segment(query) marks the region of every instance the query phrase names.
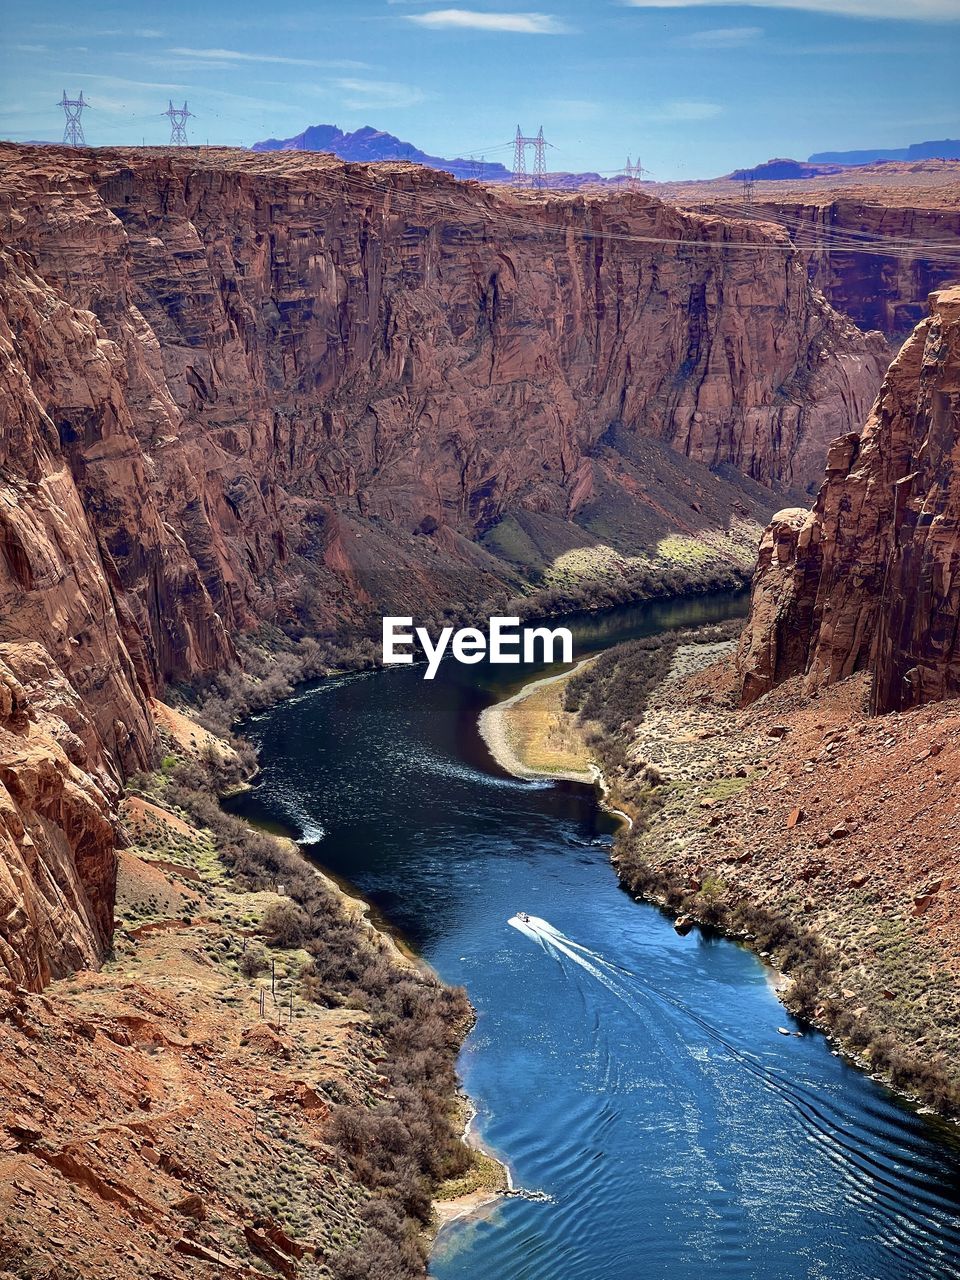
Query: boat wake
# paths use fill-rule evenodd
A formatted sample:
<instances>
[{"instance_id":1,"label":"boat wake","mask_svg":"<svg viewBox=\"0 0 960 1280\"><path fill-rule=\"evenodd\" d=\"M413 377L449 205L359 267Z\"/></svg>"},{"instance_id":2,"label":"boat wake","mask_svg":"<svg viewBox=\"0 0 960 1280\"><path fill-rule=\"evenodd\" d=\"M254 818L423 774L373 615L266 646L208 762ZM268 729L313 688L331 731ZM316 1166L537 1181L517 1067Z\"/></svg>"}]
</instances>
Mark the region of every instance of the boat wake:
<instances>
[{"instance_id":1,"label":"boat wake","mask_svg":"<svg viewBox=\"0 0 960 1280\"><path fill-rule=\"evenodd\" d=\"M519 912L506 922L557 961L566 972L584 973L608 990L620 1002L651 1025L668 1020L699 1071L705 1075L710 1069L710 1056L691 1040L692 1025L764 1089L773 1095L797 1117L804 1137L815 1144L840 1174L846 1198L877 1223L885 1248L896 1253L899 1277L958 1276L950 1262L960 1245L960 1231L952 1202L938 1192L944 1170L930 1170L929 1174L915 1163L915 1153L904 1147L901 1158L888 1152L882 1154L865 1145L866 1135L856 1120L845 1115L832 1098L812 1088L752 1050L736 1044L679 998L653 985L642 974L610 960L568 936L544 919ZM953 1175L960 1176L959 1161Z\"/></svg>"}]
</instances>

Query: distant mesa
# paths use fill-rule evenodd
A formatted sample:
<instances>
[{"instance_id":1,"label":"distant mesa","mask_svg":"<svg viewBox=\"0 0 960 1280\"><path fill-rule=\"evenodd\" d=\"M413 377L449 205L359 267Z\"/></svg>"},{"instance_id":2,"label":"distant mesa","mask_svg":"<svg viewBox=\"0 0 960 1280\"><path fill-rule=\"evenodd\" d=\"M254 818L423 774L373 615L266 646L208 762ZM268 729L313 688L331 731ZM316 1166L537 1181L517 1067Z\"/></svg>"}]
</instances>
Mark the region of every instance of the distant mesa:
<instances>
[{"instance_id":1,"label":"distant mesa","mask_svg":"<svg viewBox=\"0 0 960 1280\"><path fill-rule=\"evenodd\" d=\"M254 143L251 149L258 152L297 150L330 152L344 161L364 163L384 161L406 161L449 173L458 179L472 179L488 182L510 182L513 172L501 163L484 161L472 157L449 159L430 155L389 133L367 126L347 134L336 126L322 124L309 127L294 137L282 140L270 139ZM604 184L604 179L596 172L571 173L567 172L552 172L548 175L550 187L572 188ZM622 177L613 181L626 181Z\"/></svg>"},{"instance_id":2,"label":"distant mesa","mask_svg":"<svg viewBox=\"0 0 960 1280\"><path fill-rule=\"evenodd\" d=\"M406 161L449 173L458 179L474 179L486 182L509 182L513 175L504 164L471 157L445 158L431 155L388 132L367 126L348 133L331 124L317 124L286 140L273 138L254 143L251 149L256 152L300 150L331 153L344 161L363 163L390 161ZM734 170L727 178L734 181L776 181L813 179L838 174L846 168L892 160L960 159L960 140L944 139L916 143L906 148L817 153L805 161L782 157L773 158L759 164ZM549 186L574 189L586 186L616 186L630 181L622 174L604 179L597 173L564 173L548 174Z\"/></svg>"},{"instance_id":3,"label":"distant mesa","mask_svg":"<svg viewBox=\"0 0 960 1280\"><path fill-rule=\"evenodd\" d=\"M904 148L884 148L860 150L816 153L809 157L809 164L832 163L843 165L860 165L876 163L886 160L905 161L935 159L960 160L960 139L945 139L919 142Z\"/></svg>"},{"instance_id":4,"label":"distant mesa","mask_svg":"<svg viewBox=\"0 0 960 1280\"><path fill-rule=\"evenodd\" d=\"M448 159L431 155L389 133L366 126L348 134L335 125L319 124L305 129L302 133L287 139L269 139L254 143L251 150L261 152L296 150L329 152L348 162L407 161L447 172L461 179L480 179L486 181L507 181L512 173L502 164L494 162L487 163L469 158Z\"/></svg>"},{"instance_id":5,"label":"distant mesa","mask_svg":"<svg viewBox=\"0 0 960 1280\"><path fill-rule=\"evenodd\" d=\"M933 159L960 160L960 140L945 139L917 143L905 148L816 153L804 161L787 158L774 158L755 166L738 169L726 176L735 181L763 180L774 181L809 179L837 174L847 168L892 161L919 161Z\"/></svg>"},{"instance_id":6,"label":"distant mesa","mask_svg":"<svg viewBox=\"0 0 960 1280\"><path fill-rule=\"evenodd\" d=\"M823 164L819 165L787 158L775 158L752 167L735 170L728 176L734 181L758 180L777 180L807 179L839 173L842 167L838 164Z\"/></svg>"}]
</instances>

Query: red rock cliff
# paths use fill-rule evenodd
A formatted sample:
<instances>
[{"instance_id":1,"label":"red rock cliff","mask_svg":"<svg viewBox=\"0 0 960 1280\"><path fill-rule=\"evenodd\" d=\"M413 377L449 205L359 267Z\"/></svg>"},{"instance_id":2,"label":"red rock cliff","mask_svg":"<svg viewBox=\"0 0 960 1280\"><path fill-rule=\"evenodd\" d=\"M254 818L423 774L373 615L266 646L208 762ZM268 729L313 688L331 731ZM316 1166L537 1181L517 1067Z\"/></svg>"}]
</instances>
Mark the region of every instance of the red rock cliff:
<instances>
[{"instance_id":1,"label":"red rock cliff","mask_svg":"<svg viewBox=\"0 0 960 1280\"><path fill-rule=\"evenodd\" d=\"M960 287L931 296L930 317L919 325L891 366L876 403L861 433L849 433L833 443L828 456L826 480L811 514L789 509L775 517L761 544L750 622L739 653L743 700L749 702L785 678L802 673L811 690L866 668L873 673L873 706L879 712L902 709L960 693Z\"/></svg>"},{"instance_id":2,"label":"red rock cliff","mask_svg":"<svg viewBox=\"0 0 960 1280\"><path fill-rule=\"evenodd\" d=\"M474 540L510 510L570 522L602 481L614 486L630 466L604 440L654 438L707 465L727 463L764 484L804 484L820 467L826 440L857 425L880 380L880 347L830 309L808 283L801 259L778 231L683 214L638 193L601 197L492 193L413 166L353 167L322 156L67 150L3 146L0 185L0 637L9 692L0 735L0 831L7 874L0 886L0 969L30 986L97 954L109 932L113 846L107 816L119 780L148 761L153 737L147 697L171 680L195 678L228 662L235 631L286 613L305 586L320 592L326 619L334 621L358 591L369 601L449 599L463 586L448 566L466 565L477 597L511 574Z\"/></svg>"},{"instance_id":3,"label":"red rock cliff","mask_svg":"<svg viewBox=\"0 0 960 1280\"><path fill-rule=\"evenodd\" d=\"M812 279L834 307L853 318L863 329L878 329L898 342L923 318L928 295L960 279L960 210L952 187L942 192L926 192L927 204L910 204L909 192L901 192L898 198L867 196L812 200L783 199L767 206L788 227L797 243L807 247ZM885 244L895 249L896 253L883 253Z\"/></svg>"}]
</instances>

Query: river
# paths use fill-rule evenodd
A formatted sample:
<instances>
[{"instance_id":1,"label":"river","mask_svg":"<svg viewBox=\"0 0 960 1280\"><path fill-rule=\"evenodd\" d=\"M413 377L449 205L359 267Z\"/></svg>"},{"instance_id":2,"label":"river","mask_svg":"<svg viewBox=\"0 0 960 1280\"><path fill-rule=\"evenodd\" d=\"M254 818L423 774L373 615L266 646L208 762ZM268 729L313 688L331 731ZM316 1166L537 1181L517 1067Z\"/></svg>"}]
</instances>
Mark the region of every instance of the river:
<instances>
[{"instance_id":1,"label":"river","mask_svg":"<svg viewBox=\"0 0 960 1280\"><path fill-rule=\"evenodd\" d=\"M663 913L621 892L608 859L614 825L588 786L515 781L494 765L476 729L479 711L519 687L518 667L467 667L446 661L434 682L424 682L420 667L320 681L248 722L244 729L259 750L263 773L259 786L233 806L248 817L292 829L315 860L355 886L449 983L465 985L479 1017L459 1062L483 1140L509 1163L516 1185L543 1197L514 1197L442 1231L430 1267L435 1280L912 1280L960 1277L960 1147L951 1128L917 1111L837 1057L824 1038L796 1025L775 998L769 971L743 947L699 930L679 938ZM744 609L743 597L720 596L637 607L576 623L577 657L629 636L728 617ZM507 922L519 910L549 923L525 934Z\"/></svg>"}]
</instances>

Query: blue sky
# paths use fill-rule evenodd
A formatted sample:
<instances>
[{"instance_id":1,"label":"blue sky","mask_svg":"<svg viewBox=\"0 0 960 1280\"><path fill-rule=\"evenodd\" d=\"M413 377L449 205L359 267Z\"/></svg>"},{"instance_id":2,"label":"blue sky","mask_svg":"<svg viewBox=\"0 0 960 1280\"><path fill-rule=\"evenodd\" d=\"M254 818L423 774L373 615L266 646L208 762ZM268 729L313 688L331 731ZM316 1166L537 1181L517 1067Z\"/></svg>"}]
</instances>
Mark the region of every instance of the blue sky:
<instances>
[{"instance_id":1,"label":"blue sky","mask_svg":"<svg viewBox=\"0 0 960 1280\"><path fill-rule=\"evenodd\" d=\"M437 155L478 153L510 163L509 141L518 123L530 134L543 124L554 169L611 171L622 166L628 153L661 180L712 176L777 155L804 158L813 151L908 144L913 141L960 135L960 0L756 0L752 3L602 0L352 0L293 3L289 0L174 0L164 4L135 0L118 5L8 2L0 64L0 137L59 140L64 125L56 103L64 89L93 103L82 122L90 145L167 141L166 100L190 101L190 141L244 145L269 136L286 137L313 123L382 127Z\"/></svg>"}]
</instances>

